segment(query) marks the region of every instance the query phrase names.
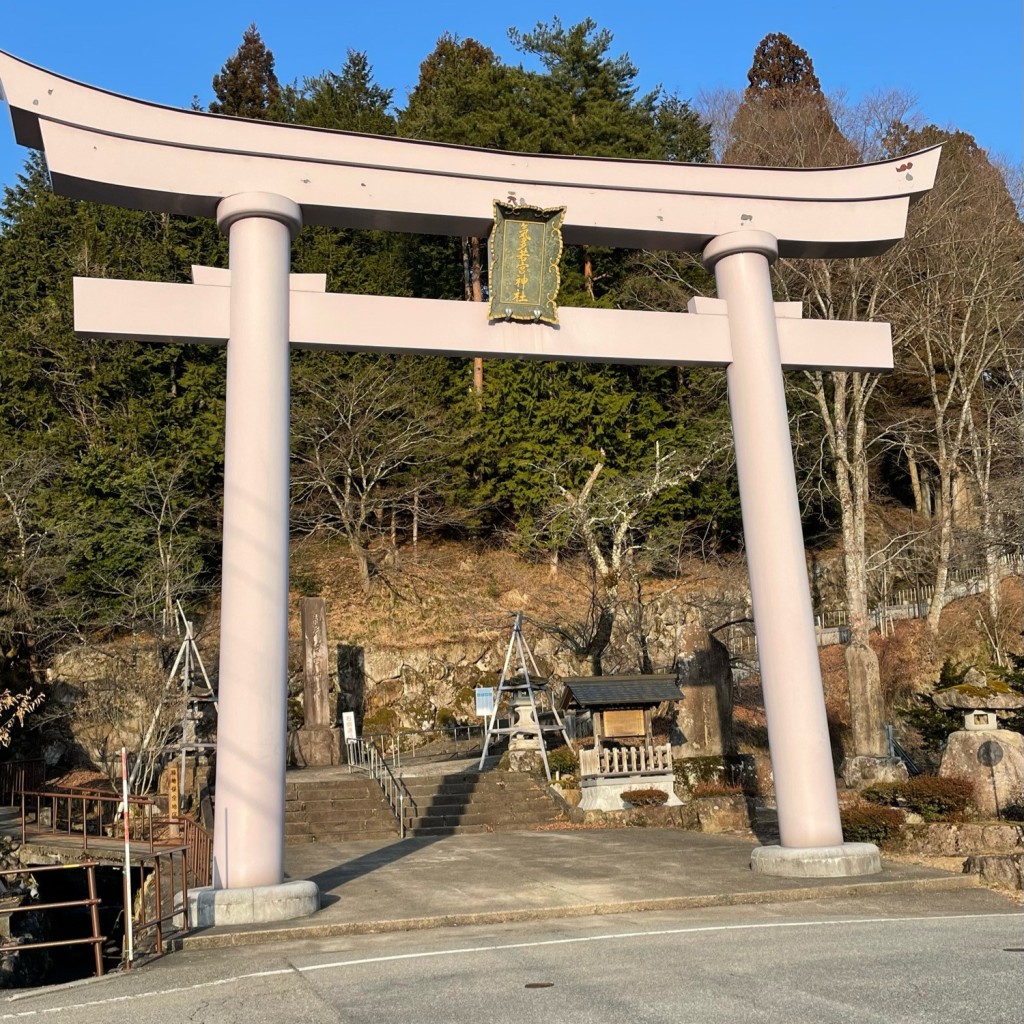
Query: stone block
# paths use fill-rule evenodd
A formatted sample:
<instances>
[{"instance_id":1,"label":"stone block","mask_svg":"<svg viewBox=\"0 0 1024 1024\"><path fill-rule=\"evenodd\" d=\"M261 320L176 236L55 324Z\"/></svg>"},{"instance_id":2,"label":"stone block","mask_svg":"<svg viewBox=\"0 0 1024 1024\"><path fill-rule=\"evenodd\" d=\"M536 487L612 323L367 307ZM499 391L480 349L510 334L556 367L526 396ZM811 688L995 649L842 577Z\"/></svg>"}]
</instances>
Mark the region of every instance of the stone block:
<instances>
[{"instance_id":1,"label":"stone block","mask_svg":"<svg viewBox=\"0 0 1024 1024\"><path fill-rule=\"evenodd\" d=\"M841 767L841 773L847 788L860 790L879 782L890 782L905 781L908 777L908 772L904 763L896 758L861 755L845 758Z\"/></svg>"},{"instance_id":2,"label":"stone block","mask_svg":"<svg viewBox=\"0 0 1024 1024\"><path fill-rule=\"evenodd\" d=\"M988 817L998 817L1005 807L1024 804L1024 735L1008 730L971 731L961 730L949 735L938 775L966 777L974 783L974 800L979 814Z\"/></svg>"},{"instance_id":3,"label":"stone block","mask_svg":"<svg viewBox=\"0 0 1024 1024\"><path fill-rule=\"evenodd\" d=\"M870 843L844 843L840 845L804 848L794 848L778 846L764 846L752 850L750 865L752 870L757 873L785 877L847 877L881 873L881 862L878 848Z\"/></svg>"},{"instance_id":4,"label":"stone block","mask_svg":"<svg viewBox=\"0 0 1024 1024\"><path fill-rule=\"evenodd\" d=\"M696 797L691 802L696 811L701 831L711 833L745 832L750 830L750 810L747 798L740 794L724 794L718 796Z\"/></svg>"},{"instance_id":5,"label":"stone block","mask_svg":"<svg viewBox=\"0 0 1024 1024\"><path fill-rule=\"evenodd\" d=\"M327 727L303 728L289 731L289 763L298 767L345 764L343 749L344 745L341 731L336 725Z\"/></svg>"},{"instance_id":6,"label":"stone block","mask_svg":"<svg viewBox=\"0 0 1024 1024\"><path fill-rule=\"evenodd\" d=\"M598 778L581 780L580 797L578 806L581 810L618 811L627 809L622 794L630 790L651 788L660 790L666 793L667 799L663 806L679 806L681 802L674 792L674 778L671 774L665 775L636 777L623 780Z\"/></svg>"},{"instance_id":7,"label":"stone block","mask_svg":"<svg viewBox=\"0 0 1024 1024\"><path fill-rule=\"evenodd\" d=\"M902 836L902 847L906 852L928 856L958 856L994 854L1024 853L1024 825L1010 823L1002 824L989 824L969 822L937 822L908 826Z\"/></svg>"},{"instance_id":8,"label":"stone block","mask_svg":"<svg viewBox=\"0 0 1024 1024\"><path fill-rule=\"evenodd\" d=\"M968 857L964 866L964 873L978 874L988 884L1012 890L1024 890L1024 853L1003 855L981 855Z\"/></svg>"},{"instance_id":9,"label":"stone block","mask_svg":"<svg viewBox=\"0 0 1024 1024\"><path fill-rule=\"evenodd\" d=\"M193 928L254 924L290 920L315 913L320 907L319 889L313 881L297 880L270 886L217 889L205 887L190 890L188 894L190 920Z\"/></svg>"}]
</instances>

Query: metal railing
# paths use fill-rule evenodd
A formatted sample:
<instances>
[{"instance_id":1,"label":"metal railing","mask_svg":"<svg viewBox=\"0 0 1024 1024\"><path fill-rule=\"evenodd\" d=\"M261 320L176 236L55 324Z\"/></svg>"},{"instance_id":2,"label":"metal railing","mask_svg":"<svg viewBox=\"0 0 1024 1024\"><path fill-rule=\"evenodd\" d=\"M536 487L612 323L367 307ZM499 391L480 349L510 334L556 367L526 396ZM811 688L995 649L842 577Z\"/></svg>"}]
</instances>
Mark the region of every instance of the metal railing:
<instances>
[{"instance_id":1,"label":"metal railing","mask_svg":"<svg viewBox=\"0 0 1024 1024\"><path fill-rule=\"evenodd\" d=\"M82 850L89 850L90 837L96 847L95 839L119 839L123 836L122 799L116 795L81 789L63 791L20 791L22 843L43 836L71 836L82 839ZM188 817L162 815L158 804L151 797L135 796L128 799L128 831L130 840L144 845L153 856L168 850L184 849L186 865L195 886L210 885L212 876L212 834L199 823Z\"/></svg>"},{"instance_id":2,"label":"metal railing","mask_svg":"<svg viewBox=\"0 0 1024 1024\"><path fill-rule=\"evenodd\" d=\"M415 803L404 783L392 771L379 748L364 738L346 740L347 758L350 770L364 771L379 784L390 807L398 820L401 838L405 838L406 828L406 808L415 811Z\"/></svg>"},{"instance_id":3,"label":"metal railing","mask_svg":"<svg viewBox=\"0 0 1024 1024\"><path fill-rule=\"evenodd\" d=\"M181 917L181 926L175 929L175 934L186 934L189 930L188 872L186 850L182 847L154 851L152 858L154 867L152 876L154 903L154 915L149 915L146 888L139 895L139 917L135 920L133 907L133 933L139 935L150 930L154 931L155 952L159 955L163 953L164 925ZM166 860L168 867L170 887L167 891L169 905L165 913L162 886L162 863ZM176 889L174 882L175 865L175 855L180 856L180 901L175 897Z\"/></svg>"},{"instance_id":4,"label":"metal railing","mask_svg":"<svg viewBox=\"0 0 1024 1024\"><path fill-rule=\"evenodd\" d=\"M924 618L928 615L935 586L923 584L915 588L894 590L891 599L870 609L869 616L872 630L883 631L893 621ZM821 647L849 643L851 636L847 610L842 608L820 610L814 617L817 646ZM950 569L943 601L943 607L963 598L985 592L987 585L984 567ZM756 634L731 632L724 640L732 655L756 654L758 650ZM998 574L1001 579L1024 571L1024 557L1015 552L1000 557L998 561Z\"/></svg>"},{"instance_id":5,"label":"metal railing","mask_svg":"<svg viewBox=\"0 0 1024 1024\"><path fill-rule=\"evenodd\" d=\"M193 886L200 887L212 885L212 833L199 823L188 817L172 819L182 830L182 837L186 850L187 867L192 879Z\"/></svg>"},{"instance_id":6,"label":"metal railing","mask_svg":"<svg viewBox=\"0 0 1024 1024\"><path fill-rule=\"evenodd\" d=\"M473 755L482 748L485 727L479 724L461 725L454 724L430 729L417 730L407 729L377 733L365 733L362 738L378 747L383 758L394 768L401 767L403 757L407 762L420 758L435 759L446 756Z\"/></svg>"},{"instance_id":7,"label":"metal railing","mask_svg":"<svg viewBox=\"0 0 1024 1024\"><path fill-rule=\"evenodd\" d=\"M23 843L43 835L64 835L82 838L83 849L89 849L89 840L123 837L123 828L118 824L122 819L122 799L117 795L82 789L61 791L23 790L21 794L21 837ZM156 827L159 810L154 802L146 797L130 797L127 810L129 839L146 845L151 852L161 845Z\"/></svg>"},{"instance_id":8,"label":"metal railing","mask_svg":"<svg viewBox=\"0 0 1024 1024\"><path fill-rule=\"evenodd\" d=\"M43 904L34 902L12 907L5 907L0 913L0 918L19 912L44 912L62 908L89 907L91 928L90 935L79 938L27 943L9 942L0 944L0 953L19 952L34 949L62 947L84 944L92 944L96 977L103 976L102 944L107 938L100 933L99 916L100 900L97 896L95 873L97 862L84 862L75 864L67 864L0 870L0 879L27 874L33 875L60 870L82 869L86 871L89 898Z\"/></svg>"},{"instance_id":9,"label":"metal railing","mask_svg":"<svg viewBox=\"0 0 1024 1024\"><path fill-rule=\"evenodd\" d=\"M37 789L42 786L45 772L45 763L43 759L28 759L0 763L0 806L16 806L20 800L20 793L26 789Z\"/></svg>"}]
</instances>

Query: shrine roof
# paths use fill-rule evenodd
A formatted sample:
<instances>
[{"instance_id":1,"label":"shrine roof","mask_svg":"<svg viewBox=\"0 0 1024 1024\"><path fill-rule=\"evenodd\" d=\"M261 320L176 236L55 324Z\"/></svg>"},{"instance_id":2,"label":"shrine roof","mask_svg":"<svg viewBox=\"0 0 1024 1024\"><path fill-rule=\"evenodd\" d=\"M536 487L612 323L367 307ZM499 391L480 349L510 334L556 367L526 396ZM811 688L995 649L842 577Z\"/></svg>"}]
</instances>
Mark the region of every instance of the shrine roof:
<instances>
[{"instance_id":1,"label":"shrine roof","mask_svg":"<svg viewBox=\"0 0 1024 1024\"><path fill-rule=\"evenodd\" d=\"M561 703L563 707L576 706L592 710L616 707L654 706L665 701L676 701L684 699L675 675L661 674L644 675L619 675L569 678L564 681L564 692Z\"/></svg>"}]
</instances>

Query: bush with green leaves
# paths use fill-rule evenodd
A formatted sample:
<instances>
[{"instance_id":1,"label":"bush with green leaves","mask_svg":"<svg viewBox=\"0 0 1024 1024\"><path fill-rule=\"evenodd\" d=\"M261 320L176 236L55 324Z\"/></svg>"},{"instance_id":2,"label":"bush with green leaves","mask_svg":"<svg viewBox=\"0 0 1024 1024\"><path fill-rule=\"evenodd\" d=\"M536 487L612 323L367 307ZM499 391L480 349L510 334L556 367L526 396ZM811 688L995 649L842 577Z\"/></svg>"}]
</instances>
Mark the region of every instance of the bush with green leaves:
<instances>
[{"instance_id":1,"label":"bush with green leaves","mask_svg":"<svg viewBox=\"0 0 1024 1024\"><path fill-rule=\"evenodd\" d=\"M970 807L974 796L974 785L969 779L957 777L945 777L930 775L922 775L899 782L878 783L864 790L862 796L872 804L903 808L918 814L928 822L962 817Z\"/></svg>"},{"instance_id":2,"label":"bush with green leaves","mask_svg":"<svg viewBox=\"0 0 1024 1024\"><path fill-rule=\"evenodd\" d=\"M620 795L624 801L635 807L662 806L668 799L668 795L665 791L654 788L639 788L625 791Z\"/></svg>"},{"instance_id":3,"label":"bush with green leaves","mask_svg":"<svg viewBox=\"0 0 1024 1024\"><path fill-rule=\"evenodd\" d=\"M579 762L577 754L569 747L563 745L547 752L548 765L552 774L559 773L563 775L579 776Z\"/></svg>"},{"instance_id":4,"label":"bush with green leaves","mask_svg":"<svg viewBox=\"0 0 1024 1024\"><path fill-rule=\"evenodd\" d=\"M899 835L904 823L903 815L895 808L869 804L845 808L841 812L842 831L846 842L863 842L881 844L892 841Z\"/></svg>"}]
</instances>

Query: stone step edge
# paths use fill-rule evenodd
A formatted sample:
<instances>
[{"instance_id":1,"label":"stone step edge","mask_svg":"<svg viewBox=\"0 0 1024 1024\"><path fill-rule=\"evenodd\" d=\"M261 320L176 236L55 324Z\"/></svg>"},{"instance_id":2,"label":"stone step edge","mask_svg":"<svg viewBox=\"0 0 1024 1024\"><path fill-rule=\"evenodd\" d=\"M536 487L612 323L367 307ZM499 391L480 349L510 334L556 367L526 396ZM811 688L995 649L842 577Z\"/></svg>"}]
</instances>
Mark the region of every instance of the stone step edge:
<instances>
[{"instance_id":1,"label":"stone step edge","mask_svg":"<svg viewBox=\"0 0 1024 1024\"><path fill-rule=\"evenodd\" d=\"M169 942L172 949L197 950L331 937L548 920L617 914L695 909L713 907L795 902L862 895L875 896L889 892L947 891L982 887L979 877L971 875L952 875L938 878L886 881L842 882L814 887L682 897L669 897L647 900L565 905L560 907L532 908L373 921L316 923L316 915L292 926L243 926L214 928Z\"/></svg>"}]
</instances>

